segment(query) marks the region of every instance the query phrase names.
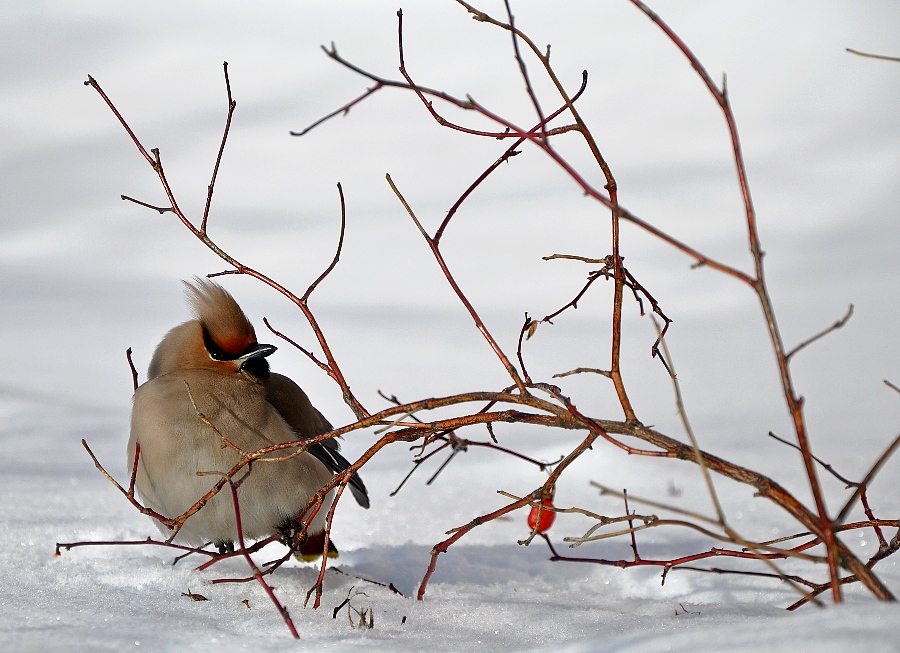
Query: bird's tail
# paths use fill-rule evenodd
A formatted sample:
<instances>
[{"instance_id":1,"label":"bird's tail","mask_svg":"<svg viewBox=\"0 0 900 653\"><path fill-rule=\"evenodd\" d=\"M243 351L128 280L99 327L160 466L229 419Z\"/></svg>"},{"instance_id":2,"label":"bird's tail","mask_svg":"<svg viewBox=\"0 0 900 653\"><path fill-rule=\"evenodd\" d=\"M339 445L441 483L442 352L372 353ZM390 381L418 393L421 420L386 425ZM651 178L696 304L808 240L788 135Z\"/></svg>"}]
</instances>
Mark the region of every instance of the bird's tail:
<instances>
[{"instance_id":1,"label":"bird's tail","mask_svg":"<svg viewBox=\"0 0 900 653\"><path fill-rule=\"evenodd\" d=\"M306 541L294 550L294 555L297 560L305 562L313 562L319 559L322 555L325 542L325 533L323 530L320 534L309 535ZM339 552L331 539L329 537L327 558L333 559L339 557Z\"/></svg>"}]
</instances>

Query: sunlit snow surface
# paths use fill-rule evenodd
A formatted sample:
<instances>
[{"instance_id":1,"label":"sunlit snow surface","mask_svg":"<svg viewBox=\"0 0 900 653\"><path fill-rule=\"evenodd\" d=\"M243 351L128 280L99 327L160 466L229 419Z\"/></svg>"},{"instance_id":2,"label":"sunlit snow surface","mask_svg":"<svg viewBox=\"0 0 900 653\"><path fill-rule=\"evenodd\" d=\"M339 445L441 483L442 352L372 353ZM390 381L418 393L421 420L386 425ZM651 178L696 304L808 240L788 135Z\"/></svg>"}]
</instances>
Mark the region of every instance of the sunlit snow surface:
<instances>
[{"instance_id":1,"label":"sunlit snow surface","mask_svg":"<svg viewBox=\"0 0 900 653\"><path fill-rule=\"evenodd\" d=\"M211 2L82 2L8 3L0 9L0 131L0 570L0 649L12 651L654 651L898 651L898 610L848 586L845 606L784 612L799 595L776 579L672 571L662 586L658 568L621 569L550 561L540 539L524 548L525 511L474 530L441 557L423 603L413 599L433 547L451 529L506 504L498 489L522 496L547 478L536 467L482 449L460 454L430 486L441 453L390 497L412 464L405 443L385 449L363 469L373 509L342 501L333 534L342 555L327 576L320 610L302 607L318 568L291 562L270 579L302 635L297 644L257 583L211 585L212 579L246 577L247 565L235 558L202 573L161 547L84 547L53 556L55 542L142 539L159 534L96 469L80 443L84 438L110 472L124 484L131 379L123 351L133 346L140 377L165 330L188 317L178 280L225 268L170 217L119 201L121 193L162 204L158 181L94 90L81 85L88 73L98 79L148 147L159 147L180 204L193 220L201 214L226 112L220 63L228 59L237 110L214 196L209 233L231 253L301 293L333 257L338 228L337 181L347 194L347 234L341 262L310 301L352 387L371 411L386 406L377 389L405 400L505 387L510 381L443 279L416 229L383 180L388 171L432 233L460 193L507 147L440 129L413 97L386 90L299 140L288 136L371 85L328 60L317 47L335 41L341 54L387 77L397 77L396 3L283 1L227 7ZM851 479L861 479L900 425L900 398L881 381L900 383L900 265L899 64L853 57L844 48L900 55L900 5L894 2L660 2L652 4L696 51L716 81L724 70L741 133L775 309L789 348L856 308L849 325L794 357L792 368L806 407L814 452ZM615 173L624 206L710 255L749 272L746 233L725 126L714 102L674 47L625 0L573 3L549 13L546 2L513 2L518 25L552 49L552 62L571 90L587 67L591 82L579 105ZM774 477L811 506L800 458L765 434L792 434L764 326L753 293L624 224L621 238L626 264L674 320L669 340L690 415L703 448ZM557 252L601 257L609 252L608 218L533 148L525 148L467 200L442 240L447 262L505 351L513 354L523 315L546 316L576 295L590 266L540 258ZM418 82L475 98L524 125L536 121L504 33L473 21L454 3L435 0L404 5L407 63ZM524 356L534 379L557 382L587 414L618 420L622 414L604 378L551 376L578 366L608 366L608 283L526 343ZM599 444L570 468L557 489L556 503L619 516L621 501L596 495L590 480L708 514L712 511L699 471L688 463L638 458ZM649 354L654 327L626 303L623 370L642 422L683 440L668 376ZM729 521L743 536L760 540L796 533L798 524L741 486L716 480ZM310 348L316 341L293 306L248 278L225 277L224 282L263 334L262 317ZM334 424L353 420L335 385L302 355L281 342L272 366L296 379ZM571 451L583 435L497 424L500 444L549 462ZM655 529L636 536L642 557L666 560L714 545L691 531ZM550 532L560 553L630 560L628 541L607 541L569 550L561 538L584 534L592 521L562 514ZM871 506L883 518L900 517L896 459L886 466L870 489ZM374 629L352 629L340 605L354 587L353 608L373 610ZM552 142L599 183L582 148L571 135ZM878 549L870 531L841 536L864 559ZM376 438L368 431L344 438L344 452L355 460ZM842 484L822 475L832 515L849 495ZM900 594L900 571L892 558L875 567L892 592ZM534 62L529 69L548 111L557 104ZM784 571L823 581L824 569L779 562ZM363 579L395 584L403 596ZM461 434L486 441L483 428ZM502 2L482 6L502 17Z\"/></svg>"},{"instance_id":2,"label":"sunlit snow surface","mask_svg":"<svg viewBox=\"0 0 900 653\"><path fill-rule=\"evenodd\" d=\"M427 492L412 486L394 510L374 509L378 519L394 518L394 537L371 540L342 520L334 536L344 550L333 571L327 573L321 609L302 608L304 597L315 581L317 569L310 565L291 565L280 570L270 581L291 613L301 637L297 650L463 651L467 650L612 651L798 651L848 651L864 641L868 650L896 650L897 606L877 604L858 590L850 590L848 606L788 614L782 609L797 597L778 581L672 572L661 588L658 570L623 570L547 561L548 551L540 541L521 548L514 540L525 535L524 515L481 531L478 544L459 543L441 558L423 603L412 598L429 560L430 544L440 540L439 531L457 523L441 507L443 486L438 482ZM53 557L55 541L132 540L157 535L147 519L135 512L82 454L79 438L88 438L102 461L120 457L123 419L94 420L69 412L44 411L36 419L33 407L6 412L3 442L17 441L0 462L3 585L0 637L9 650L123 651L132 649L209 651L226 650L281 651L290 646L288 630L257 583L211 585L211 579L246 577L248 568L240 559L222 563L212 571L196 572L186 560L172 567L173 552L155 547L81 548ZM353 588L364 593L353 598L353 607L374 612L374 629L351 629L345 607L333 620L332 614ZM895 590L900 582L893 560L882 565L883 579ZM366 478L375 497L383 497L388 478L373 474ZM362 579L395 584L404 597ZM471 473L488 475L489 466L477 463L468 468ZM210 600L198 603L183 595L190 591ZM487 494L489 481L473 484ZM627 557L624 547L607 549ZM645 554L662 551L650 545Z\"/></svg>"}]
</instances>

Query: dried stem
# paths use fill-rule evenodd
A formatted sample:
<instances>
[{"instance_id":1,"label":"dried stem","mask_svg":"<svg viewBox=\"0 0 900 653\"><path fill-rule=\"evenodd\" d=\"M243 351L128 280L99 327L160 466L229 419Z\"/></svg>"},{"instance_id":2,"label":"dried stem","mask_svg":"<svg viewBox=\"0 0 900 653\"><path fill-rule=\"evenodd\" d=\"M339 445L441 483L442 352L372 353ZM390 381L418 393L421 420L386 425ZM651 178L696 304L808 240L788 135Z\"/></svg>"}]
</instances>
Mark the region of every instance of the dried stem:
<instances>
[{"instance_id":1,"label":"dried stem","mask_svg":"<svg viewBox=\"0 0 900 653\"><path fill-rule=\"evenodd\" d=\"M228 106L226 122L219 150L216 159L210 183L208 186L207 198L202 218L200 231L205 234L216 179L230 128L234 111L236 107L236 103L232 97L230 81L228 74L228 63L224 61L223 66L227 95Z\"/></svg>"},{"instance_id":2,"label":"dried stem","mask_svg":"<svg viewBox=\"0 0 900 653\"><path fill-rule=\"evenodd\" d=\"M484 324L476 310L471 304L456 282L440 251L438 243L427 234L412 209L407 202L388 174L385 179L425 239L441 269L456 295L466 308L475 323L476 327L482 334L509 374L521 394L528 394L525 385L517 371Z\"/></svg>"},{"instance_id":3,"label":"dried stem","mask_svg":"<svg viewBox=\"0 0 900 653\"><path fill-rule=\"evenodd\" d=\"M900 445L900 433L892 442L879 458L856 488L853 494L842 509L836 518L834 523L839 524L843 522L857 499L860 497L862 492L867 488L878 472Z\"/></svg>"},{"instance_id":4,"label":"dried stem","mask_svg":"<svg viewBox=\"0 0 900 653\"><path fill-rule=\"evenodd\" d=\"M187 218L178 205L163 168L158 149L154 149L150 155L111 101L93 77L89 76L85 84L94 88L117 118L132 139L135 145L156 173L170 203L170 208L162 209L151 207L161 212L168 210L172 211L189 231L208 248L233 267L231 273L248 275L257 279L276 290L295 304L303 313L314 332L327 361L327 373L340 386L345 401L357 417L363 417L369 414L353 394L338 364L316 319L305 301L271 278L243 264L220 248L206 233L206 215L199 229ZM233 107L229 88L229 116L216 164L216 170L223 151ZM211 198L213 182L207 195Z\"/></svg>"},{"instance_id":5,"label":"dried stem","mask_svg":"<svg viewBox=\"0 0 900 653\"><path fill-rule=\"evenodd\" d=\"M653 324L657 332L657 336L662 348L662 355L668 369L674 390L677 410L683 426L694 450L711 500L721 526L727 528L725 515L709 471L704 463L697 440L689 420L672 358L668 349L663 330L654 318ZM624 499L627 503L627 494Z\"/></svg>"},{"instance_id":6,"label":"dried stem","mask_svg":"<svg viewBox=\"0 0 900 653\"><path fill-rule=\"evenodd\" d=\"M807 346L820 339L832 332L843 327L849 320L853 313L853 305L851 303L845 316L821 332L801 343L785 355L785 358L789 361L792 356Z\"/></svg>"},{"instance_id":7,"label":"dried stem","mask_svg":"<svg viewBox=\"0 0 900 653\"><path fill-rule=\"evenodd\" d=\"M346 205L342 185L338 182L337 187L339 195L341 211L341 218L340 233L335 254L330 264L310 286L301 298L301 302L306 303L311 294L316 288L332 271L339 262L344 240L346 224Z\"/></svg>"},{"instance_id":8,"label":"dried stem","mask_svg":"<svg viewBox=\"0 0 900 653\"><path fill-rule=\"evenodd\" d=\"M133 386L134 391L138 390L139 385L138 378L138 373L134 365L132 357L132 350L129 346L126 351L126 356L132 376Z\"/></svg>"},{"instance_id":9,"label":"dried stem","mask_svg":"<svg viewBox=\"0 0 900 653\"><path fill-rule=\"evenodd\" d=\"M229 481L234 508L237 533L241 553L253 572L254 577L262 587L282 617L292 635L295 639L299 639L299 634L296 629L288 611L281 603L276 596L273 589L266 581L262 573L247 551L244 539L241 521L241 514L236 483Z\"/></svg>"},{"instance_id":10,"label":"dried stem","mask_svg":"<svg viewBox=\"0 0 900 653\"><path fill-rule=\"evenodd\" d=\"M848 488L858 486L859 484L844 477L835 470L831 464L826 463L817 457L813 456L814 460L841 482L845 483ZM799 446L782 438L781 438L770 431L768 435L775 440L792 448L799 450Z\"/></svg>"},{"instance_id":11,"label":"dried stem","mask_svg":"<svg viewBox=\"0 0 900 653\"><path fill-rule=\"evenodd\" d=\"M704 67L689 48L656 13L640 0L629 0L654 22L686 57L720 107L726 121L732 145L732 151L745 212L750 250L753 257L756 277L751 283L759 299L777 360L785 399L793 421L807 477L814 499L820 528L828 554L832 596L835 602L841 602L841 595L838 571L840 554L832 523L827 514L827 510L812 455L803 412L803 401L796 394L789 368L789 363L765 281L763 255L758 234L757 221L750 193L748 179L735 119L729 103L724 77L721 91L715 84Z\"/></svg>"},{"instance_id":12,"label":"dried stem","mask_svg":"<svg viewBox=\"0 0 900 653\"><path fill-rule=\"evenodd\" d=\"M900 57L897 57L868 53L849 48L844 49L850 53L863 57L891 61L896 62L900 62Z\"/></svg>"}]
</instances>

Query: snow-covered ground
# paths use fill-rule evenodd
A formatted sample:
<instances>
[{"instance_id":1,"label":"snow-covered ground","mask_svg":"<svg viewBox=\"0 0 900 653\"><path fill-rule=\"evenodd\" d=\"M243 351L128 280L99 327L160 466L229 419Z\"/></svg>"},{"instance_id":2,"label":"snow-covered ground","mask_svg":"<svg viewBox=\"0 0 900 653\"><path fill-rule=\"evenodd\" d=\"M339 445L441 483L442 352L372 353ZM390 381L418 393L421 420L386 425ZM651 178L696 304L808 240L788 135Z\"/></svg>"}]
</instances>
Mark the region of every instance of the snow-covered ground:
<instances>
[{"instance_id":1,"label":"snow-covered ground","mask_svg":"<svg viewBox=\"0 0 900 653\"><path fill-rule=\"evenodd\" d=\"M159 147L181 204L193 218L200 214L225 117L221 62L227 59L238 108L214 198L210 232L229 252L301 292L329 262L337 235L337 181L348 196L348 232L342 261L311 301L352 386L367 407L382 407L377 389L405 399L504 387L505 374L452 296L417 232L383 180L388 171L432 231L462 191L505 147L440 130L411 96L387 90L299 140L288 136L369 86L326 58L317 47L335 41L341 54L379 74L397 78L395 4L265 2L226 8L213 2L132 4L93 2L6 3L1 9L0 294L0 527L0 643L9 651L79 650L706 651L898 650L898 609L848 587L846 606L784 612L797 595L778 581L680 571L660 583L658 571L550 562L545 544L516 545L527 533L524 511L476 529L442 556L423 603L411 598L444 531L504 504L495 491L529 492L546 478L532 466L481 450L463 453L429 486L437 461L418 471L396 497L388 497L411 466L405 445L386 450L363 469L374 503L369 512L342 501L333 535L343 555L327 576L321 609L302 608L316 568L292 562L271 580L301 632L296 644L257 584L212 584L210 580L247 574L238 560L201 573L166 550L149 547L84 547L53 557L55 542L140 539L156 532L96 470L79 442L84 437L110 471L123 480L131 386L124 350L131 345L141 375L163 331L187 317L178 280L224 268L172 219L117 200L123 194L162 204L156 179L94 91L81 85L89 73L102 84L148 147ZM774 303L789 347L856 309L847 326L795 357L794 372L806 404L814 451L850 478L860 478L898 430L900 398L881 381L900 383L900 256L900 120L900 64L851 56L845 47L900 56L900 9L895 2L653 3L717 77L725 70L745 149ZM548 7L547 3L514 2L518 24L541 43L551 43L554 66L571 88L591 72L582 109L616 175L624 206L712 256L749 270L745 233L724 124L714 103L670 42L625 0ZM627 265L675 320L669 341L701 446L773 476L808 502L799 458L765 433L791 434L766 336L753 294L708 270L691 270L687 259L625 225L622 244ZM602 257L608 250L606 219L536 151L526 149L468 201L443 240L447 259L502 346L512 351L524 311L542 316L571 299L585 278L580 264L539 260L552 252ZM418 82L473 97L522 123L534 121L504 33L472 21L451 1L404 5L407 65ZM635 458L599 445L565 474L555 502L618 515L621 505L591 489L590 480L707 512L710 505L694 466ZM568 368L606 364L608 288L598 288L575 313L542 327L524 350L532 376L544 380ZM627 307L624 369L638 416L664 432L683 439L668 379L649 353L654 328ZM747 537L775 537L797 531L796 524L740 487L717 480L732 525ZM223 280L261 330L262 316L309 346L315 341L292 306L248 278ZM303 357L282 346L271 363L300 382L333 423L353 419L332 382ZM500 443L548 461L570 451L580 436L497 425ZM611 389L596 379L560 380L585 413L620 419ZM642 555L669 558L712 546L691 532L650 532L638 534ZM900 515L896 460L885 467L869 492L874 509L883 518ZM353 608L373 610L375 628L351 630L344 611L331 617L354 586ZM584 517L563 514L551 531L557 545L591 525ZM615 541L582 546L579 556L628 558L628 543ZM892 558L876 567L889 589L900 594L900 570ZM860 556L878 549L869 532L842 538ZM361 454L374 435L364 432L345 439L347 457ZM847 494L841 485L827 478L826 495L833 513ZM559 149L581 164L585 154L560 137ZM363 579L395 584L404 597ZM502 2L482 6L501 17Z\"/></svg>"}]
</instances>

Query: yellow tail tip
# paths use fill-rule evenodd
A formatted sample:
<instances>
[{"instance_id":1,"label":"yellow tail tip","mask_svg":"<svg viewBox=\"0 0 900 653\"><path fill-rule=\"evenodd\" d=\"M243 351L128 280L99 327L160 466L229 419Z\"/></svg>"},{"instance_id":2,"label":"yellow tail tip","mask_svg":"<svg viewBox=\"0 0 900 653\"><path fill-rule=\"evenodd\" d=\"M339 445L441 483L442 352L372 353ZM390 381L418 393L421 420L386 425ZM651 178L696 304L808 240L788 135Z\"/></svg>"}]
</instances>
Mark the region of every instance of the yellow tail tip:
<instances>
[{"instance_id":1,"label":"yellow tail tip","mask_svg":"<svg viewBox=\"0 0 900 653\"><path fill-rule=\"evenodd\" d=\"M295 552L294 557L299 561L308 563L318 561L321 557L321 551L313 553L311 552L306 553L300 552ZM332 550L329 546L328 559L335 559L339 557L339 552L335 549Z\"/></svg>"},{"instance_id":2,"label":"yellow tail tip","mask_svg":"<svg viewBox=\"0 0 900 653\"><path fill-rule=\"evenodd\" d=\"M321 558L324 545L324 532L310 536L294 553L295 558L299 561L306 562L315 562ZM329 559L334 559L339 557L339 553L333 542L329 538L327 555Z\"/></svg>"}]
</instances>

